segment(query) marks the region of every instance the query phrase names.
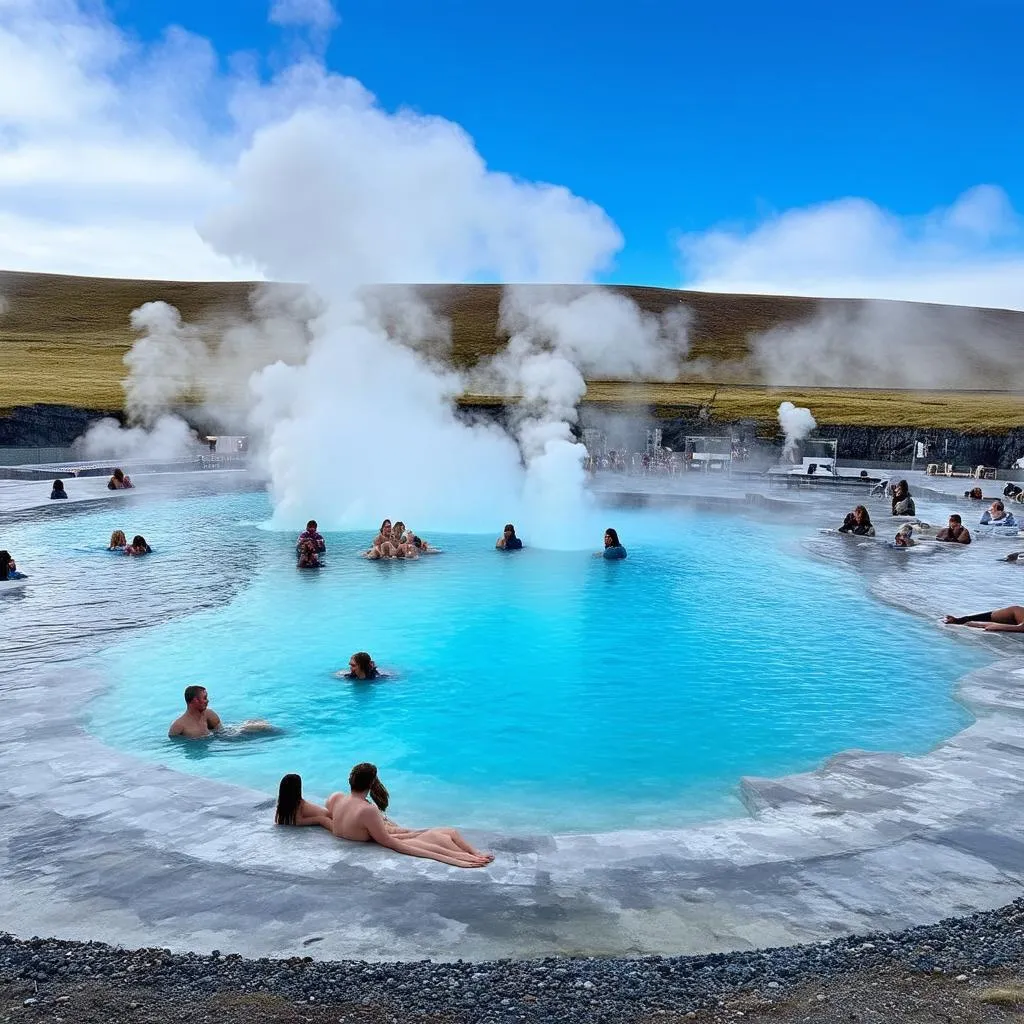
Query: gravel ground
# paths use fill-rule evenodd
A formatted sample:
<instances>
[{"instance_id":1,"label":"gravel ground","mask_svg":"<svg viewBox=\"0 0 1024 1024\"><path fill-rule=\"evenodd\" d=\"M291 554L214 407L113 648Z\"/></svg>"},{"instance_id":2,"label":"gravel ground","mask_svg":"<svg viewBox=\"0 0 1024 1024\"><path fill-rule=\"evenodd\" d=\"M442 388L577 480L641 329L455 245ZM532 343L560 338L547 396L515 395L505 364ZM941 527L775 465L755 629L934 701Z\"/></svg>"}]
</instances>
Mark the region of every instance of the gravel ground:
<instances>
[{"instance_id":1,"label":"gravel ground","mask_svg":"<svg viewBox=\"0 0 1024 1024\"><path fill-rule=\"evenodd\" d=\"M814 1024L857 1021L1024 1022L1024 989L1000 1003L981 998L995 984L1007 986L1024 977L1024 898L1002 909L888 935L858 936L798 947L696 957L648 957L637 959L561 958L480 963L420 961L411 963L323 962L309 958L246 960L235 954L174 954L162 949L123 950L101 944L0 935L0 1021L116 1021L245 1024L260 1021L366 1024L462 1024L520 1022L640 1024L689 1020L804 1021Z\"/></svg>"}]
</instances>

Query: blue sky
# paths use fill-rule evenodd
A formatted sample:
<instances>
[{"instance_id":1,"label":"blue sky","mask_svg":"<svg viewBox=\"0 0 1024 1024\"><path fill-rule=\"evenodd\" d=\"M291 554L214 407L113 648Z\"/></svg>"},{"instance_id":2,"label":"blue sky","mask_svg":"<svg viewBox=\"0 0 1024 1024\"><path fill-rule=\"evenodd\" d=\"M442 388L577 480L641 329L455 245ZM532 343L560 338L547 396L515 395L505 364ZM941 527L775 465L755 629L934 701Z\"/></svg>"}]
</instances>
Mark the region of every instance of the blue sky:
<instances>
[{"instance_id":1,"label":"blue sky","mask_svg":"<svg viewBox=\"0 0 1024 1024\"><path fill-rule=\"evenodd\" d=\"M143 277L288 276L307 274L299 237L290 262L259 237L210 239L209 220L234 202L248 202L279 231L315 231L330 220L351 246L392 231L391 251L354 255L346 273L368 265L384 279L591 279L734 291L896 298L1024 308L1024 140L1021 0L843 5L739 2L715 5L524 0L516 5L418 0L8 0L0 5L0 268ZM237 188L253 150L279 188L258 201ZM543 209L534 184L547 182L569 190ZM317 110L332 122L322 137L307 121ZM510 192L478 162L523 184ZM304 227L296 193L318 211ZM430 116L433 121L391 115L402 109ZM342 84L341 74L377 98Z\"/></svg>"},{"instance_id":2,"label":"blue sky","mask_svg":"<svg viewBox=\"0 0 1024 1024\"><path fill-rule=\"evenodd\" d=\"M678 280L673 233L703 231L723 222L748 225L769 213L849 196L862 196L896 214L921 215L979 184L999 184L1018 207L1024 191L1024 68L1019 49L1024 33L1024 4L1008 0L850 5L734 2L714 5L641 1L629 5L558 0L502 4L360 0L338 5L340 21L326 52L329 67L360 79L389 108L405 105L456 121L469 132L489 165L527 178L563 184L605 208L627 238L614 278L670 285ZM117 22L146 38L158 37L171 21L212 40L222 55L244 50L260 54L269 68L287 43L256 0L111 0Z\"/></svg>"}]
</instances>

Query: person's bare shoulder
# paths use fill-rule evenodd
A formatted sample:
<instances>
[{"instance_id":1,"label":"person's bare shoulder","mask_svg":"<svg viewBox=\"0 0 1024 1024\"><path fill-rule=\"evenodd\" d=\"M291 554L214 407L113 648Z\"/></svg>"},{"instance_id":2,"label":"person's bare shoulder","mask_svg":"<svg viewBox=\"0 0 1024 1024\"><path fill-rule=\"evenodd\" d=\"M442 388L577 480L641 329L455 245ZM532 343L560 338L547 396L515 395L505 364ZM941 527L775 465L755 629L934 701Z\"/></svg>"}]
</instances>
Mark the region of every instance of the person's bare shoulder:
<instances>
[{"instance_id":1,"label":"person's bare shoulder","mask_svg":"<svg viewBox=\"0 0 1024 1024\"><path fill-rule=\"evenodd\" d=\"M215 730L220 728L222 723L219 715L214 711L210 709L207 709L206 714L206 722L208 729Z\"/></svg>"},{"instance_id":2,"label":"person's bare shoulder","mask_svg":"<svg viewBox=\"0 0 1024 1024\"><path fill-rule=\"evenodd\" d=\"M184 728L183 716L180 716L172 722L168 731L168 736L171 737L177 736L183 734Z\"/></svg>"}]
</instances>

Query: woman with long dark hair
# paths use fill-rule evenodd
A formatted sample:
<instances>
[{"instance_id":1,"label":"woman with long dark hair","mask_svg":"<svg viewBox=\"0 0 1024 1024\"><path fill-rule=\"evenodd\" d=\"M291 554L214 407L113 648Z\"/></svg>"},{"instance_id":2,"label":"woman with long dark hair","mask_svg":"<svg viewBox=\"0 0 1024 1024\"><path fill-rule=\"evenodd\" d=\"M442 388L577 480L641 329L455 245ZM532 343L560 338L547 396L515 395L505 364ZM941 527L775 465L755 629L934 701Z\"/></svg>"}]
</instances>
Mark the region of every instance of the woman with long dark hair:
<instances>
[{"instance_id":1,"label":"woman with long dark hair","mask_svg":"<svg viewBox=\"0 0 1024 1024\"><path fill-rule=\"evenodd\" d=\"M25 574L18 571L15 561L8 550L0 550L0 581L16 580L26 578Z\"/></svg>"},{"instance_id":2,"label":"woman with long dark hair","mask_svg":"<svg viewBox=\"0 0 1024 1024\"><path fill-rule=\"evenodd\" d=\"M838 529L839 533L852 534L858 536L875 536L875 529L871 521L868 509L862 505L857 505L854 510L845 517L843 525Z\"/></svg>"},{"instance_id":3,"label":"woman with long dark hair","mask_svg":"<svg viewBox=\"0 0 1024 1024\"><path fill-rule=\"evenodd\" d=\"M280 781L278 799L275 812L275 825L304 826L319 825L331 831L331 819L326 809L302 798L302 779L298 774L287 774Z\"/></svg>"},{"instance_id":4,"label":"woman with long dark hair","mask_svg":"<svg viewBox=\"0 0 1024 1024\"><path fill-rule=\"evenodd\" d=\"M379 778L376 765L362 762L353 768L349 777L350 793L333 793L326 803L332 820L332 832L337 837L359 842L373 842L402 854L436 860L454 866L468 868L484 867L494 860L493 855L476 850L453 828L435 828L420 830L404 829L383 817L390 801L388 792Z\"/></svg>"}]
</instances>

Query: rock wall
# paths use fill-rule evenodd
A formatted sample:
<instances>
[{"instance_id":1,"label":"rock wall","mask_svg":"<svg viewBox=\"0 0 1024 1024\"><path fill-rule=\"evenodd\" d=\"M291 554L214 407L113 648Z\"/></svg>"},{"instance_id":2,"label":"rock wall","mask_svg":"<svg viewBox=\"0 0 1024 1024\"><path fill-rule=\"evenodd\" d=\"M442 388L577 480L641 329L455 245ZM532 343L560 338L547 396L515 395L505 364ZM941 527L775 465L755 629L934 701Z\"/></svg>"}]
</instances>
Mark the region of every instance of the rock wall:
<instances>
[{"instance_id":1,"label":"rock wall","mask_svg":"<svg viewBox=\"0 0 1024 1024\"><path fill-rule=\"evenodd\" d=\"M88 428L90 424L106 416L116 415L111 413L63 405L37 405L17 407L0 415L0 447L67 447Z\"/></svg>"}]
</instances>

